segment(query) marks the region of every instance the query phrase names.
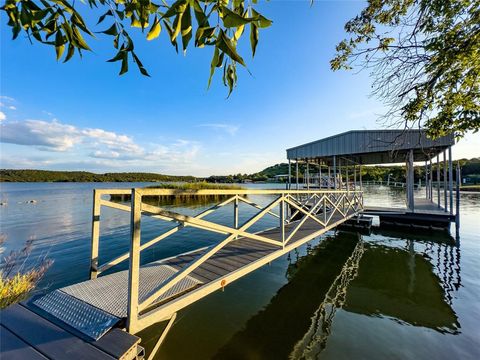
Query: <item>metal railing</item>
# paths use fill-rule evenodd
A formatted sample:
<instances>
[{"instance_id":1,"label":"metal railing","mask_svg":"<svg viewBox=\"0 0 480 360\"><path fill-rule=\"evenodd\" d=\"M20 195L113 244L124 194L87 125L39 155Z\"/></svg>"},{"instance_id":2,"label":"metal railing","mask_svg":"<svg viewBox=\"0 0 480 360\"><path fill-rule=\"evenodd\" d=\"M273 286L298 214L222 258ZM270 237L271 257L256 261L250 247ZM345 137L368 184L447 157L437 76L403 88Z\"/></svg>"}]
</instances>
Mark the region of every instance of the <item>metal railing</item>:
<instances>
[{"instance_id":1,"label":"metal railing","mask_svg":"<svg viewBox=\"0 0 480 360\"><path fill-rule=\"evenodd\" d=\"M245 238L274 246L281 250L287 251L294 237L309 219L315 223L319 230L333 228L345 219L352 217L363 209L363 193L359 191L301 190L213 190L182 191L167 189L136 188L132 189L94 189L92 228L91 266L90 275L91 279L95 278L103 272L124 261L129 259L127 330L133 334L145 326L145 321L141 324L140 313L145 313L159 297L177 284L228 244L239 238ZM193 260L173 276L162 283L160 287L140 303L139 298L140 252L180 231L186 227L191 227L225 235L224 239L205 249L203 253ZM131 216L130 228L131 232L129 252L122 255L99 266L98 261L100 233L100 218L102 206L130 212ZM187 215L142 202L142 196L222 196L222 201L194 216ZM141 244L141 221L142 215L165 221L178 223L178 225ZM266 236L264 231L252 232L250 228L266 216L278 218L277 239ZM233 205L233 226L223 225L203 218L228 204ZM240 202L254 208L255 213L241 225L239 221ZM103 197L109 195L131 195L130 204L115 202ZM256 195L269 196L270 202L266 205L260 205L247 198Z\"/></svg>"}]
</instances>

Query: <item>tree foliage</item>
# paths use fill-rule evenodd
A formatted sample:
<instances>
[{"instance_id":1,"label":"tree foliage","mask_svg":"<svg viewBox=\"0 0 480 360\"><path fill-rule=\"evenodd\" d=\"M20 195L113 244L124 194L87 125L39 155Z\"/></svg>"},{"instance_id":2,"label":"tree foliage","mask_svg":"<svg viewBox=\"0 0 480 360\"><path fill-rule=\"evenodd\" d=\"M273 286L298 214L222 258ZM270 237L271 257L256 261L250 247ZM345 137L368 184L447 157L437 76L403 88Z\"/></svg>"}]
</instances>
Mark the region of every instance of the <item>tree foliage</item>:
<instances>
[{"instance_id":1,"label":"tree foliage","mask_svg":"<svg viewBox=\"0 0 480 360\"><path fill-rule=\"evenodd\" d=\"M246 67L246 63L237 50L237 45L245 30L249 28L252 57L254 57L259 37L259 30L270 26L272 22L254 9L257 0L163 0L159 5L149 0L85 0L77 5L74 0L7 0L2 8L8 15L8 24L12 30L14 40L22 32L26 34L30 40L54 47L57 59L65 62L71 59L76 53L81 56L83 51L91 50L85 38L95 36L91 27L84 20L80 13L97 7L106 11L99 17L96 26L101 34L111 37L115 54L108 62L120 62L120 75L129 71L129 64L134 63L143 75L150 76L136 52L131 35L132 28L137 28L143 32L147 40L153 40L159 37L163 29L177 53L180 46L184 54L194 37L194 47L209 47L214 49L210 70L209 85L216 69L223 68L223 84L228 87L230 95L237 82L237 64Z\"/></svg>"},{"instance_id":2,"label":"tree foliage","mask_svg":"<svg viewBox=\"0 0 480 360\"><path fill-rule=\"evenodd\" d=\"M346 24L345 29L350 36L338 44L336 57L331 61L332 70L349 69L356 66L370 71L374 79L373 94L384 100L389 109L385 117L388 122L403 122L406 127L419 126L426 127L430 136L435 138L453 132L460 138L469 130L478 131L480 124L480 0L370 0L361 13Z\"/></svg>"}]
</instances>

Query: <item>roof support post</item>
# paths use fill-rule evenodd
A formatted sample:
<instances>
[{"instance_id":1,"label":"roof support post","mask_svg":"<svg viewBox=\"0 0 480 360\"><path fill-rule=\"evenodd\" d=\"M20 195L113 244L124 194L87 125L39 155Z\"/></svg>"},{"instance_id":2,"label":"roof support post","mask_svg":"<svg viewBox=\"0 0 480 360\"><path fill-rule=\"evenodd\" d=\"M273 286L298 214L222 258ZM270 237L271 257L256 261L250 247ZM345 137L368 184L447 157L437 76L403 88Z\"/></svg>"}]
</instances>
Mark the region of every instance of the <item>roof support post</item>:
<instances>
[{"instance_id":1,"label":"roof support post","mask_svg":"<svg viewBox=\"0 0 480 360\"><path fill-rule=\"evenodd\" d=\"M341 158L339 158L338 161L338 189L341 190L342 190L342 171L341 162Z\"/></svg>"},{"instance_id":2,"label":"roof support post","mask_svg":"<svg viewBox=\"0 0 480 360\"><path fill-rule=\"evenodd\" d=\"M360 190L363 191L362 175L362 165L359 165L359 174L360 186Z\"/></svg>"},{"instance_id":3,"label":"roof support post","mask_svg":"<svg viewBox=\"0 0 480 360\"><path fill-rule=\"evenodd\" d=\"M334 186L334 190L337 190L337 178L336 174L337 176L336 163L336 157L334 154L333 159L333 172Z\"/></svg>"},{"instance_id":4,"label":"roof support post","mask_svg":"<svg viewBox=\"0 0 480 360\"><path fill-rule=\"evenodd\" d=\"M309 162L307 158L306 161L306 180L307 190L311 189L310 188L310 181L309 166Z\"/></svg>"},{"instance_id":5,"label":"roof support post","mask_svg":"<svg viewBox=\"0 0 480 360\"><path fill-rule=\"evenodd\" d=\"M408 159L408 163L407 170L408 168L407 181L408 205L409 210L413 212L414 212L414 194L413 190L414 182L414 169L413 162L414 158L413 149L410 149L409 152Z\"/></svg>"},{"instance_id":6,"label":"roof support post","mask_svg":"<svg viewBox=\"0 0 480 360\"><path fill-rule=\"evenodd\" d=\"M288 159L288 186L287 184L288 188L286 189L291 190L291 161L292 160Z\"/></svg>"},{"instance_id":7,"label":"roof support post","mask_svg":"<svg viewBox=\"0 0 480 360\"><path fill-rule=\"evenodd\" d=\"M430 200L434 201L433 200L433 173L432 158L430 158Z\"/></svg>"},{"instance_id":8,"label":"roof support post","mask_svg":"<svg viewBox=\"0 0 480 360\"><path fill-rule=\"evenodd\" d=\"M328 167L328 176L327 185L327 189L330 189L331 183L331 169L329 165Z\"/></svg>"},{"instance_id":9,"label":"roof support post","mask_svg":"<svg viewBox=\"0 0 480 360\"><path fill-rule=\"evenodd\" d=\"M355 163L354 168L354 191L356 191L357 181L357 167Z\"/></svg>"},{"instance_id":10,"label":"roof support post","mask_svg":"<svg viewBox=\"0 0 480 360\"><path fill-rule=\"evenodd\" d=\"M443 155L443 178L444 198L444 211L447 212L448 212L448 206L447 187L447 165L446 154L446 150L444 150Z\"/></svg>"},{"instance_id":11,"label":"roof support post","mask_svg":"<svg viewBox=\"0 0 480 360\"><path fill-rule=\"evenodd\" d=\"M451 145L448 149L449 154L449 178L450 204L450 214L453 215L453 173L452 156L452 152Z\"/></svg>"},{"instance_id":12,"label":"roof support post","mask_svg":"<svg viewBox=\"0 0 480 360\"><path fill-rule=\"evenodd\" d=\"M436 159L436 164L437 168L436 169L436 178L437 194L437 205L439 209L441 206L440 185L440 158L438 153Z\"/></svg>"},{"instance_id":13,"label":"roof support post","mask_svg":"<svg viewBox=\"0 0 480 360\"><path fill-rule=\"evenodd\" d=\"M346 185L347 195L349 192L349 173L348 169L349 171L348 162L346 166L345 167Z\"/></svg>"},{"instance_id":14,"label":"roof support post","mask_svg":"<svg viewBox=\"0 0 480 360\"><path fill-rule=\"evenodd\" d=\"M128 296L127 319L127 331L133 334L137 332L137 326L139 314L138 308L139 296L139 278L140 256L141 226L141 212L142 196L136 189L132 189L131 198L131 223L130 227L131 231L130 252L128 280Z\"/></svg>"},{"instance_id":15,"label":"roof support post","mask_svg":"<svg viewBox=\"0 0 480 360\"><path fill-rule=\"evenodd\" d=\"M456 173L456 210L455 214L456 230L457 237L459 236L460 220L460 195L461 175L461 169L458 161L457 160Z\"/></svg>"},{"instance_id":16,"label":"roof support post","mask_svg":"<svg viewBox=\"0 0 480 360\"><path fill-rule=\"evenodd\" d=\"M321 161L319 158L318 162L319 168L319 190L321 190L322 186L322 176L321 165Z\"/></svg>"},{"instance_id":17,"label":"roof support post","mask_svg":"<svg viewBox=\"0 0 480 360\"><path fill-rule=\"evenodd\" d=\"M296 159L296 190L300 189L299 188L299 174L298 163L298 159Z\"/></svg>"},{"instance_id":18,"label":"roof support post","mask_svg":"<svg viewBox=\"0 0 480 360\"><path fill-rule=\"evenodd\" d=\"M425 160L425 198L428 199L428 171L427 160Z\"/></svg>"}]
</instances>

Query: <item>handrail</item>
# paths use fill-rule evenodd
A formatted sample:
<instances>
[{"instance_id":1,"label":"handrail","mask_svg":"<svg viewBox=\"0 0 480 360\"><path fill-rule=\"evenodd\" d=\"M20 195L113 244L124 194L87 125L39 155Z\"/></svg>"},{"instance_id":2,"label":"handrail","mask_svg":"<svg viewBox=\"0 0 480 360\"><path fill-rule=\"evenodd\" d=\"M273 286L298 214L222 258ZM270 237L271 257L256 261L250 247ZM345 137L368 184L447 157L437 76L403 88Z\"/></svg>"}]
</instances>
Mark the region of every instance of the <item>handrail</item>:
<instances>
[{"instance_id":1,"label":"handrail","mask_svg":"<svg viewBox=\"0 0 480 360\"><path fill-rule=\"evenodd\" d=\"M299 190L221 189L205 189L193 191L181 191L169 189L99 189L94 191L94 207L92 225L91 279L125 260L130 259L129 278L127 327L130 332L136 332L139 328L140 312L147 311L159 297L184 279L229 243L240 237L269 244L282 250L291 241L308 219L315 221L320 228L329 228L331 221L336 213L343 217L348 217L363 208L363 192L356 190ZM164 282L152 293L140 302L138 296L139 282L140 252L182 230L185 227L192 227L225 235L224 239L205 249L201 255L194 259L182 269ZM131 213L131 235L130 250L98 267L98 257L100 234L100 211L103 206ZM146 195L173 196L195 195L199 196L220 195L227 198L195 215L185 215L165 208L144 203L141 198ZM178 223L178 225L166 231L140 245L140 224L142 215L165 221ZM281 233L280 240L270 238L261 233L264 231L252 232L248 229L267 215L278 219ZM222 225L203 218L222 207L233 203L233 226ZM239 202L246 203L257 210L249 219L239 224ZM245 197L245 195L266 195L275 197L266 205L260 205ZM101 197L105 195L119 195L131 195L131 204L118 203Z\"/></svg>"}]
</instances>

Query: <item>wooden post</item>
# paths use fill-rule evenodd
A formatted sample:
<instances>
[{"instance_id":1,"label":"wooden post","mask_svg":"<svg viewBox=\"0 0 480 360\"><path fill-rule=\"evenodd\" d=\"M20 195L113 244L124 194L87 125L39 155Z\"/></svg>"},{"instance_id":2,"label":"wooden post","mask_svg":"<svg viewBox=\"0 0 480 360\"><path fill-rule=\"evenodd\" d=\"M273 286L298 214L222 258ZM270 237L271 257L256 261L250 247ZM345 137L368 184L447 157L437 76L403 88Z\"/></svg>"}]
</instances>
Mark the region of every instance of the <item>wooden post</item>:
<instances>
[{"instance_id":1,"label":"wooden post","mask_svg":"<svg viewBox=\"0 0 480 360\"><path fill-rule=\"evenodd\" d=\"M338 183L338 189L341 190L342 190L343 177L342 174L342 162L340 157L338 160L338 172L339 176Z\"/></svg>"},{"instance_id":2,"label":"wooden post","mask_svg":"<svg viewBox=\"0 0 480 360\"><path fill-rule=\"evenodd\" d=\"M93 201L92 222L91 245L91 254L90 275L90 279L94 279L97 278L98 272L98 262L99 248L100 226L101 204L100 202L101 196L98 190L94 188L93 195Z\"/></svg>"},{"instance_id":3,"label":"wooden post","mask_svg":"<svg viewBox=\"0 0 480 360\"><path fill-rule=\"evenodd\" d=\"M453 215L453 172L452 157L452 153L451 146L448 148L449 152L449 188L450 194L449 192L450 202L450 214Z\"/></svg>"},{"instance_id":4,"label":"wooden post","mask_svg":"<svg viewBox=\"0 0 480 360\"><path fill-rule=\"evenodd\" d=\"M437 167L436 171L437 183L437 200L438 204L437 205L439 209L441 206L440 185L440 158L438 153L436 159Z\"/></svg>"},{"instance_id":5,"label":"wooden post","mask_svg":"<svg viewBox=\"0 0 480 360\"><path fill-rule=\"evenodd\" d=\"M139 294L139 279L140 257L141 227L141 216L142 196L136 189L132 189L131 198L131 236L130 249L129 266L128 289L127 327L128 332L133 333L137 332L137 326L139 314L138 310Z\"/></svg>"},{"instance_id":6,"label":"wooden post","mask_svg":"<svg viewBox=\"0 0 480 360\"><path fill-rule=\"evenodd\" d=\"M448 207L447 188L447 167L446 154L446 150L444 150L443 155L443 177L444 197L444 211L447 212L448 212Z\"/></svg>"},{"instance_id":7,"label":"wooden post","mask_svg":"<svg viewBox=\"0 0 480 360\"><path fill-rule=\"evenodd\" d=\"M429 160L429 164L430 172L429 170L430 180L430 187L429 189L430 193L429 197L432 202L433 202L433 173L432 158L430 158Z\"/></svg>"}]
</instances>

